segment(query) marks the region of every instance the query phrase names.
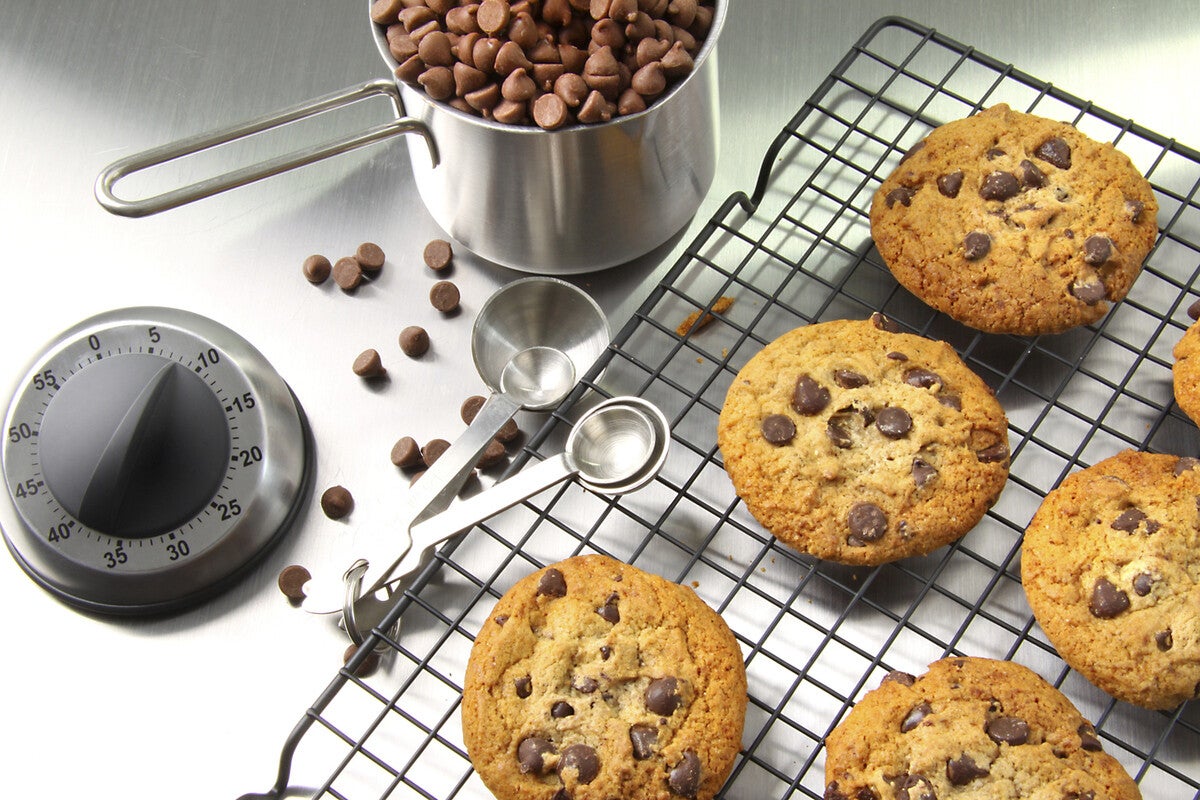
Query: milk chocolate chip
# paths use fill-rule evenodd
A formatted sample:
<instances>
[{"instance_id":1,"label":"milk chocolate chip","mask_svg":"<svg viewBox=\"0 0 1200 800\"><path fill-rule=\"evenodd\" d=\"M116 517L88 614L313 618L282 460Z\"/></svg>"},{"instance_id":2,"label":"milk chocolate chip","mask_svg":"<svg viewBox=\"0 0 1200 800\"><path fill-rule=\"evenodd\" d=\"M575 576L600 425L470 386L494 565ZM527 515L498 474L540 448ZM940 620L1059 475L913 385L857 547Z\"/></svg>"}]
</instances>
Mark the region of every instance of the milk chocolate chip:
<instances>
[{"instance_id":1,"label":"milk chocolate chip","mask_svg":"<svg viewBox=\"0 0 1200 800\"><path fill-rule=\"evenodd\" d=\"M440 271L450 266L453 256L452 245L447 241L439 239L434 239L427 243L423 251L423 259L425 264L434 271Z\"/></svg>"},{"instance_id":2,"label":"milk chocolate chip","mask_svg":"<svg viewBox=\"0 0 1200 800\"><path fill-rule=\"evenodd\" d=\"M404 469L418 466L423 464L419 447L414 439L408 435L397 440L391 450L390 457L393 464Z\"/></svg>"},{"instance_id":3,"label":"milk chocolate chip","mask_svg":"<svg viewBox=\"0 0 1200 800\"><path fill-rule=\"evenodd\" d=\"M1110 619L1118 616L1130 607L1130 601L1127 593L1117 587L1105 578L1098 578L1094 584L1089 609L1093 616L1103 619Z\"/></svg>"},{"instance_id":4,"label":"milk chocolate chip","mask_svg":"<svg viewBox=\"0 0 1200 800\"><path fill-rule=\"evenodd\" d=\"M322 255L314 254L305 259L302 266L302 270L305 277L308 281L314 284L319 284L328 279L332 271L332 266L328 258Z\"/></svg>"},{"instance_id":5,"label":"milk chocolate chip","mask_svg":"<svg viewBox=\"0 0 1200 800\"><path fill-rule=\"evenodd\" d=\"M537 594L553 597L564 597L567 592L567 587L564 576L557 568L550 568L545 571L539 581L537 589Z\"/></svg>"},{"instance_id":6,"label":"milk chocolate chip","mask_svg":"<svg viewBox=\"0 0 1200 800\"><path fill-rule=\"evenodd\" d=\"M600 765L599 758L594 748L586 744L578 743L569 746L563 751L558 762L557 771L560 776L567 770L575 770L577 777L577 781L582 784L588 784L598 776Z\"/></svg>"},{"instance_id":7,"label":"milk chocolate chip","mask_svg":"<svg viewBox=\"0 0 1200 800\"><path fill-rule=\"evenodd\" d=\"M352 495L345 487L338 485L325 490L320 499L320 504L325 515L331 519L340 519L346 516L353 510L354 504Z\"/></svg>"},{"instance_id":8,"label":"milk chocolate chip","mask_svg":"<svg viewBox=\"0 0 1200 800\"><path fill-rule=\"evenodd\" d=\"M364 271L375 273L379 271L383 266L385 262L385 253L379 245L371 242L364 242L359 245L355 253L355 259Z\"/></svg>"},{"instance_id":9,"label":"milk chocolate chip","mask_svg":"<svg viewBox=\"0 0 1200 800\"><path fill-rule=\"evenodd\" d=\"M382 366L381 358L377 350L373 349L367 349L357 356L352 365L352 370L356 375L366 378L376 378L384 376L387 370Z\"/></svg>"},{"instance_id":10,"label":"milk chocolate chip","mask_svg":"<svg viewBox=\"0 0 1200 800\"><path fill-rule=\"evenodd\" d=\"M686 750L681 759L670 772L668 778L668 785L674 794L687 798L694 798L700 786L701 780L701 766L699 758L693 750Z\"/></svg>"},{"instance_id":11,"label":"milk chocolate chip","mask_svg":"<svg viewBox=\"0 0 1200 800\"><path fill-rule=\"evenodd\" d=\"M399 344L402 350L407 356L415 358L420 356L427 352L430 344L429 334L422 326L408 326L403 329L399 336Z\"/></svg>"},{"instance_id":12,"label":"milk chocolate chip","mask_svg":"<svg viewBox=\"0 0 1200 800\"><path fill-rule=\"evenodd\" d=\"M439 281L431 288L429 296L430 301L434 308L443 313L449 313L458 308L460 301L460 293L458 287L450 281Z\"/></svg>"},{"instance_id":13,"label":"milk chocolate chip","mask_svg":"<svg viewBox=\"0 0 1200 800\"><path fill-rule=\"evenodd\" d=\"M985 726L985 730L988 736L998 744L1019 745L1025 744L1028 740L1029 734L1029 727L1027 722L1020 718L1008 716L1004 717L998 717L988 721Z\"/></svg>"},{"instance_id":14,"label":"milk chocolate chip","mask_svg":"<svg viewBox=\"0 0 1200 800\"><path fill-rule=\"evenodd\" d=\"M303 591L304 584L311 579L311 575L305 567L298 565L291 565L282 569L279 574L277 580L278 587L292 605L299 605L304 599L306 595Z\"/></svg>"},{"instance_id":15,"label":"milk chocolate chip","mask_svg":"<svg viewBox=\"0 0 1200 800\"><path fill-rule=\"evenodd\" d=\"M763 419L760 427L765 440L769 443L775 445L782 445L791 441L796 433L795 425L789 417L779 414L772 414Z\"/></svg>"},{"instance_id":16,"label":"milk chocolate chip","mask_svg":"<svg viewBox=\"0 0 1200 800\"><path fill-rule=\"evenodd\" d=\"M682 703L682 698L679 693L678 679L669 676L654 680L649 684L644 692L644 701L648 710L661 716L670 716Z\"/></svg>"},{"instance_id":17,"label":"milk chocolate chip","mask_svg":"<svg viewBox=\"0 0 1200 800\"><path fill-rule=\"evenodd\" d=\"M422 459L426 466L431 466L450 448L450 441L440 438L433 438L421 448L421 453Z\"/></svg>"},{"instance_id":18,"label":"milk chocolate chip","mask_svg":"<svg viewBox=\"0 0 1200 800\"><path fill-rule=\"evenodd\" d=\"M829 390L821 386L810 376L805 374L798 379L793 392L792 406L798 413L808 416L814 415L822 411L828 404L830 400Z\"/></svg>"},{"instance_id":19,"label":"milk chocolate chip","mask_svg":"<svg viewBox=\"0 0 1200 800\"><path fill-rule=\"evenodd\" d=\"M332 266L332 275L335 282L343 291L352 291L360 285L363 279L362 268L353 257L344 257L337 260Z\"/></svg>"}]
</instances>

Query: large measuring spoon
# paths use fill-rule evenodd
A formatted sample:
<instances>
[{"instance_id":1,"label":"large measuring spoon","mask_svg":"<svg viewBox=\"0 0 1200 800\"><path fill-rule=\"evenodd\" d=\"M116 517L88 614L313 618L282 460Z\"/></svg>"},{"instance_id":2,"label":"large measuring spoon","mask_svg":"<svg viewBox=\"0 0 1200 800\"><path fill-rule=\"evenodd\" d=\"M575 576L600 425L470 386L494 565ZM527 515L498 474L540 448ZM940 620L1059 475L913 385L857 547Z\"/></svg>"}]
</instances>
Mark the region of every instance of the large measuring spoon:
<instances>
[{"instance_id":1,"label":"large measuring spoon","mask_svg":"<svg viewBox=\"0 0 1200 800\"><path fill-rule=\"evenodd\" d=\"M305 586L302 607L312 613L327 614L342 611L349 566L357 567L358 578L373 593L391 578L386 569L396 548L396 530L404 531L445 509L456 497L490 442L519 409L542 411L560 404L575 384L579 374L596 360L610 341L608 324L600 308L585 292L564 281L540 276L516 280L496 291L481 307L472 330L472 353L479 375L493 391L464 432L407 492L398 523L383 530L360 529L355 532L350 556L315 575ZM368 557L382 551L386 560Z\"/></svg>"},{"instance_id":2,"label":"large measuring spoon","mask_svg":"<svg viewBox=\"0 0 1200 800\"><path fill-rule=\"evenodd\" d=\"M453 536L550 487L575 476L583 487L599 494L620 495L643 487L657 475L666 459L670 436L669 424L661 411L654 405L638 397L621 397L602 402L587 413L572 427L563 452L539 462L488 489L410 527L408 543L387 571L388 579L375 588L362 591L364 566L357 563L347 572L343 624L354 643L361 644L371 627L377 626L398 599L394 595L400 584L420 568L436 547Z\"/></svg>"}]
</instances>

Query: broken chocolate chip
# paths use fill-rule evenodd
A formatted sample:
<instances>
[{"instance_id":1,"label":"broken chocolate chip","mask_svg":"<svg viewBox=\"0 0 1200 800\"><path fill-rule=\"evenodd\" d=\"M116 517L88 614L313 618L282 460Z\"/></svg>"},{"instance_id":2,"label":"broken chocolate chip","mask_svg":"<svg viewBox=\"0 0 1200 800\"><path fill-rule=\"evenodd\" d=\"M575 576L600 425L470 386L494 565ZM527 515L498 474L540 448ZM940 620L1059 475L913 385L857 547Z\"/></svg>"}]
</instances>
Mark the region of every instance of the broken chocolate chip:
<instances>
[{"instance_id":1,"label":"broken chocolate chip","mask_svg":"<svg viewBox=\"0 0 1200 800\"><path fill-rule=\"evenodd\" d=\"M910 732L918 726L932 711L930 704L926 702L921 702L912 708L901 722L900 727L900 732L905 733Z\"/></svg>"},{"instance_id":2,"label":"broken chocolate chip","mask_svg":"<svg viewBox=\"0 0 1200 800\"><path fill-rule=\"evenodd\" d=\"M979 462L984 463L997 463L1005 461L1009 456L1009 451L1007 445L1003 443L998 443L977 451L976 456Z\"/></svg>"},{"instance_id":3,"label":"broken chocolate chip","mask_svg":"<svg viewBox=\"0 0 1200 800\"><path fill-rule=\"evenodd\" d=\"M1142 201L1133 199L1125 200L1124 208L1130 219L1135 224L1139 222L1145 206Z\"/></svg>"},{"instance_id":4,"label":"broken chocolate chip","mask_svg":"<svg viewBox=\"0 0 1200 800\"><path fill-rule=\"evenodd\" d=\"M1083 259L1087 264L1095 266L1102 265L1112 257L1112 243L1108 237L1100 235L1091 235L1085 241L1083 247Z\"/></svg>"},{"instance_id":5,"label":"broken chocolate chip","mask_svg":"<svg viewBox=\"0 0 1200 800\"><path fill-rule=\"evenodd\" d=\"M1031 161L1026 159L1021 161L1019 165L1021 170L1021 180L1024 186L1028 188L1039 188L1044 186L1046 182L1045 174Z\"/></svg>"},{"instance_id":6,"label":"broken chocolate chip","mask_svg":"<svg viewBox=\"0 0 1200 800\"><path fill-rule=\"evenodd\" d=\"M1135 508L1130 508L1120 514L1110 525L1111 528L1119 531L1130 532L1134 531L1142 521L1147 519L1146 514L1139 509Z\"/></svg>"},{"instance_id":7,"label":"broken chocolate chip","mask_svg":"<svg viewBox=\"0 0 1200 800\"><path fill-rule=\"evenodd\" d=\"M962 410L961 396L954 393L941 392L937 398L940 404L958 411Z\"/></svg>"},{"instance_id":8,"label":"broken chocolate chip","mask_svg":"<svg viewBox=\"0 0 1200 800\"><path fill-rule=\"evenodd\" d=\"M1081 748L1087 751L1098 752L1103 750L1102 745L1100 740L1097 736L1094 727L1089 723L1085 721L1077 728L1077 732L1080 737L1080 744Z\"/></svg>"},{"instance_id":9,"label":"broken chocolate chip","mask_svg":"<svg viewBox=\"0 0 1200 800\"><path fill-rule=\"evenodd\" d=\"M922 488L937 476L937 470L925 460L918 458L914 458L911 467L911 474L917 488Z\"/></svg>"},{"instance_id":10,"label":"broken chocolate chip","mask_svg":"<svg viewBox=\"0 0 1200 800\"><path fill-rule=\"evenodd\" d=\"M648 710L661 716L670 716L682 703L682 698L679 693L679 684L677 678L668 676L654 680L647 687L644 692L644 701Z\"/></svg>"},{"instance_id":11,"label":"broken chocolate chip","mask_svg":"<svg viewBox=\"0 0 1200 800\"><path fill-rule=\"evenodd\" d=\"M865 546L867 543L877 541L883 537L887 529L887 518L883 511L875 504L868 502L857 502L849 509L847 521L850 532L847 542L850 546L856 547Z\"/></svg>"},{"instance_id":12,"label":"broken chocolate chip","mask_svg":"<svg viewBox=\"0 0 1200 800\"><path fill-rule=\"evenodd\" d=\"M903 378L906 383L915 387L928 389L943 385L943 379L935 372L922 368L914 368L906 371Z\"/></svg>"},{"instance_id":13,"label":"broken chocolate chip","mask_svg":"<svg viewBox=\"0 0 1200 800\"><path fill-rule=\"evenodd\" d=\"M568 703L564 701L556 701L552 706L550 712L552 718L559 719L574 715L575 711L573 707Z\"/></svg>"},{"instance_id":14,"label":"broken chocolate chip","mask_svg":"<svg viewBox=\"0 0 1200 800\"><path fill-rule=\"evenodd\" d=\"M1012 746L1023 745L1028 741L1030 730L1027 722L1021 718L1009 716L993 718L986 723L985 730L989 738L999 744L1007 744Z\"/></svg>"},{"instance_id":15,"label":"broken chocolate chip","mask_svg":"<svg viewBox=\"0 0 1200 800\"><path fill-rule=\"evenodd\" d=\"M1169 629L1156 633L1154 638L1156 645L1159 650L1164 652L1170 650L1173 646L1173 640L1172 631Z\"/></svg>"},{"instance_id":16,"label":"broken chocolate chip","mask_svg":"<svg viewBox=\"0 0 1200 800\"><path fill-rule=\"evenodd\" d=\"M1061 169L1068 169L1071 165L1071 149L1068 143L1060 137L1054 137L1047 140L1037 147L1034 152L1035 156Z\"/></svg>"},{"instance_id":17,"label":"broken chocolate chip","mask_svg":"<svg viewBox=\"0 0 1200 800\"><path fill-rule=\"evenodd\" d=\"M976 779L989 775L989 770L978 766L970 755L964 754L957 759L951 759L947 761L946 770L946 777L953 786L963 786Z\"/></svg>"},{"instance_id":18,"label":"broken chocolate chip","mask_svg":"<svg viewBox=\"0 0 1200 800\"><path fill-rule=\"evenodd\" d=\"M576 772L578 783L585 784L590 783L598 776L600 765L599 758L594 748L586 744L579 743L571 745L564 749L560 757L556 770L561 777L564 771L572 770Z\"/></svg>"},{"instance_id":19,"label":"broken chocolate chip","mask_svg":"<svg viewBox=\"0 0 1200 800\"><path fill-rule=\"evenodd\" d=\"M895 406L886 406L879 411L875 421L876 428L885 436L892 439L904 438L911 431L913 422L911 415L903 409Z\"/></svg>"},{"instance_id":20,"label":"broken chocolate chip","mask_svg":"<svg viewBox=\"0 0 1200 800\"><path fill-rule=\"evenodd\" d=\"M986 176L979 190L980 197L986 200L994 200L1001 201L1009 199L1017 195L1020 191L1020 184L1016 176L1009 172L1001 171L995 171Z\"/></svg>"},{"instance_id":21,"label":"broken chocolate chip","mask_svg":"<svg viewBox=\"0 0 1200 800\"><path fill-rule=\"evenodd\" d=\"M987 160L994 160L999 157L1006 155L1006 151L997 147L992 147L985 153Z\"/></svg>"},{"instance_id":22,"label":"broken chocolate chip","mask_svg":"<svg viewBox=\"0 0 1200 800\"><path fill-rule=\"evenodd\" d=\"M602 659L607 661L611 657L612 649L607 645L601 645L599 649Z\"/></svg>"},{"instance_id":23,"label":"broken chocolate chip","mask_svg":"<svg viewBox=\"0 0 1200 800\"><path fill-rule=\"evenodd\" d=\"M881 685L885 683L892 682L898 683L905 686L913 686L916 680L915 676L910 673L897 670L892 670L886 674L881 681Z\"/></svg>"},{"instance_id":24,"label":"broken chocolate chip","mask_svg":"<svg viewBox=\"0 0 1200 800\"><path fill-rule=\"evenodd\" d=\"M514 685L515 691L518 697L523 699L529 697L532 691L532 681L530 676L527 675L514 679Z\"/></svg>"},{"instance_id":25,"label":"broken chocolate chip","mask_svg":"<svg viewBox=\"0 0 1200 800\"><path fill-rule=\"evenodd\" d=\"M854 444L849 429L851 418L849 413L840 412L830 417L826 426L826 436L835 446L841 449L848 449Z\"/></svg>"},{"instance_id":26,"label":"broken chocolate chip","mask_svg":"<svg viewBox=\"0 0 1200 800\"><path fill-rule=\"evenodd\" d=\"M911 200L916 191L907 187L897 187L886 194L885 199L887 208L892 208L896 203L900 203L906 207L911 206Z\"/></svg>"},{"instance_id":27,"label":"broken chocolate chip","mask_svg":"<svg viewBox=\"0 0 1200 800\"><path fill-rule=\"evenodd\" d=\"M873 312L870 318L871 323L877 329L892 333L897 333L901 332L900 326L894 321L880 312Z\"/></svg>"},{"instance_id":28,"label":"broken chocolate chip","mask_svg":"<svg viewBox=\"0 0 1200 800\"><path fill-rule=\"evenodd\" d=\"M1102 577L1097 579L1094 584L1089 609L1093 616L1103 619L1110 619L1120 615L1130 607L1130 601L1126 592L1118 588L1107 579Z\"/></svg>"},{"instance_id":29,"label":"broken chocolate chip","mask_svg":"<svg viewBox=\"0 0 1200 800\"><path fill-rule=\"evenodd\" d=\"M657 742L657 730L650 725L636 724L631 727L629 733L632 747L633 755L636 760L644 760L652 756Z\"/></svg>"},{"instance_id":30,"label":"broken chocolate chip","mask_svg":"<svg viewBox=\"0 0 1200 800\"><path fill-rule=\"evenodd\" d=\"M788 443L794 438L796 431L794 422L787 415L777 414L772 414L763 419L760 427L764 438L768 443L775 445L782 445Z\"/></svg>"},{"instance_id":31,"label":"broken chocolate chip","mask_svg":"<svg viewBox=\"0 0 1200 800\"><path fill-rule=\"evenodd\" d=\"M699 758L694 750L686 750L681 759L670 772L668 778L668 785L674 794L687 798L694 798L700 786L701 780L701 766Z\"/></svg>"},{"instance_id":32,"label":"broken chocolate chip","mask_svg":"<svg viewBox=\"0 0 1200 800\"><path fill-rule=\"evenodd\" d=\"M494 619L494 621L497 625L502 626L508 621L509 617L508 615L497 615Z\"/></svg>"},{"instance_id":33,"label":"broken chocolate chip","mask_svg":"<svg viewBox=\"0 0 1200 800\"><path fill-rule=\"evenodd\" d=\"M847 389L858 388L868 384L869 380L865 375L848 369L839 369L834 371L834 381L839 387Z\"/></svg>"},{"instance_id":34,"label":"broken chocolate chip","mask_svg":"<svg viewBox=\"0 0 1200 800\"><path fill-rule=\"evenodd\" d=\"M975 261L980 259L987 255L990 250L991 242L991 238L987 233L980 231L972 231L965 236L963 242L964 254L964 258L969 261Z\"/></svg>"},{"instance_id":35,"label":"broken chocolate chip","mask_svg":"<svg viewBox=\"0 0 1200 800\"><path fill-rule=\"evenodd\" d=\"M618 607L619 596L616 592L612 592L607 598L604 605L596 609L596 613L606 621L614 624L620 621L620 615Z\"/></svg>"},{"instance_id":36,"label":"broken chocolate chip","mask_svg":"<svg viewBox=\"0 0 1200 800\"><path fill-rule=\"evenodd\" d=\"M553 597L564 597L567 592L567 588L564 576L558 569L550 568L540 578L537 590L537 594Z\"/></svg>"},{"instance_id":37,"label":"broken chocolate chip","mask_svg":"<svg viewBox=\"0 0 1200 800\"><path fill-rule=\"evenodd\" d=\"M957 197L961 189L964 177L963 171L959 170L938 177L936 182L940 193L945 196L952 199Z\"/></svg>"},{"instance_id":38,"label":"broken chocolate chip","mask_svg":"<svg viewBox=\"0 0 1200 800\"><path fill-rule=\"evenodd\" d=\"M1070 290L1071 294L1079 300L1088 305L1094 305L1102 300L1106 297L1107 291L1105 286L1102 281L1094 277L1091 279L1073 284Z\"/></svg>"},{"instance_id":39,"label":"broken chocolate chip","mask_svg":"<svg viewBox=\"0 0 1200 800\"><path fill-rule=\"evenodd\" d=\"M810 376L805 374L798 379L793 392L792 406L798 413L809 416L817 414L827 406L830 400L830 394L827 388L822 387Z\"/></svg>"},{"instance_id":40,"label":"broken chocolate chip","mask_svg":"<svg viewBox=\"0 0 1200 800\"><path fill-rule=\"evenodd\" d=\"M897 800L937 800L935 791L929 780L925 776L906 774L884 778L894 785Z\"/></svg>"},{"instance_id":41,"label":"broken chocolate chip","mask_svg":"<svg viewBox=\"0 0 1200 800\"><path fill-rule=\"evenodd\" d=\"M572 681L572 688L582 693L589 694L594 692L599 688L599 684L597 680L591 677L584 677L576 676Z\"/></svg>"},{"instance_id":42,"label":"broken chocolate chip","mask_svg":"<svg viewBox=\"0 0 1200 800\"><path fill-rule=\"evenodd\" d=\"M520 742L517 749L517 756L519 769L522 774L532 774L540 776L545 774L544 756L556 752L553 744L547 739L540 737L529 737Z\"/></svg>"},{"instance_id":43,"label":"broken chocolate chip","mask_svg":"<svg viewBox=\"0 0 1200 800\"><path fill-rule=\"evenodd\" d=\"M1152 575L1146 572L1142 572L1135 576L1132 582L1132 586L1136 595L1144 597L1152 592L1154 580Z\"/></svg>"},{"instance_id":44,"label":"broken chocolate chip","mask_svg":"<svg viewBox=\"0 0 1200 800\"><path fill-rule=\"evenodd\" d=\"M1177 477L1183 473L1190 470L1195 469L1198 464L1200 464L1200 460L1193 457L1180 457L1176 463L1173 470L1173 475Z\"/></svg>"}]
</instances>

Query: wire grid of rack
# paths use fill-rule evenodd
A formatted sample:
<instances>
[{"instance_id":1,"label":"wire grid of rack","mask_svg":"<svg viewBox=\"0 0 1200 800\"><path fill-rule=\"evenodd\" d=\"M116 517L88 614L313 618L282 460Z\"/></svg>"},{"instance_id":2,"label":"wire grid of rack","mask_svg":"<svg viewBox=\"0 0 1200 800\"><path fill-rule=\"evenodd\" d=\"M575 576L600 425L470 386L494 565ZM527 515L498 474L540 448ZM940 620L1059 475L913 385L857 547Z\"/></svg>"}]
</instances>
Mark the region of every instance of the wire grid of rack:
<instances>
[{"instance_id":1,"label":"wire grid of rack","mask_svg":"<svg viewBox=\"0 0 1200 800\"><path fill-rule=\"evenodd\" d=\"M1171 351L1186 327L1200 255L1200 154L910 21L887 17L868 29L785 128L766 154L754 194L730 197L619 334L598 366L525 448L526 459L554 450L578 405L588 397L636 393L659 404L672 422L672 452L664 471L649 488L619 499L590 495L573 482L536 496L441 550L387 620L403 617L400 635L372 634L385 652L385 668L365 679L354 676L352 660L306 713L285 745L276 792L290 785L323 797L488 798L463 748L458 712L461 680L473 638L497 598L521 576L579 552L602 552L692 587L729 622L744 652L750 695L742 749L722 797L819 798L824 792L822 739L891 668L920 674L928 663L949 654L988 656L1022 662L1061 688L1095 725L1105 745L1139 782L1146 798L1200 797L1200 703L1187 703L1172 713L1150 712L1113 700L1064 665L1033 620L1019 581L1021 533L1045 494L1070 472L1128 447L1196 456L1200 443L1196 428L1172 403ZM995 391L1010 419L1011 477L1003 495L981 523L959 542L925 557L872 568L850 568L801 556L774 540L744 510L725 475L715 443L716 420L733 375L762 346L787 330L813 321L865 317L877 309L917 333L947 340ZM1160 202L1160 239L1129 296L1095 325L1034 339L980 334L933 312L897 285L870 242L868 211L872 193L903 153L937 125L997 103L1074 123L1093 138L1114 141L1152 181ZM675 328L693 309L710 309L722 295L734 298L733 307L703 328L680 337ZM313 767L315 780L297 780L301 770Z\"/></svg>"}]
</instances>

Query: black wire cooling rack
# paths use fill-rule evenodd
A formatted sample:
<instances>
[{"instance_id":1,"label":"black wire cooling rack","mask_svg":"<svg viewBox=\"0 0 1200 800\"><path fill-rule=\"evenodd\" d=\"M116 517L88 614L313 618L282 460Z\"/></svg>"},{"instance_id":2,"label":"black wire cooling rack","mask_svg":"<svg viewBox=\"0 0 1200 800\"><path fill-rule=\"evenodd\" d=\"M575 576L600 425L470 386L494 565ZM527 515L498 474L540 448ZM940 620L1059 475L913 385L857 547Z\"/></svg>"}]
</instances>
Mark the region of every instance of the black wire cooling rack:
<instances>
[{"instance_id":1,"label":"black wire cooling rack","mask_svg":"<svg viewBox=\"0 0 1200 800\"><path fill-rule=\"evenodd\" d=\"M888 18L869 28L780 134L765 157L754 194L730 196L621 332L594 371L525 448L526 459L555 449L576 406L598 395L638 394L658 404L672 421L672 451L663 474L648 488L620 499L593 496L571 482L524 503L444 548L421 574L385 624L402 615L400 635L372 634L385 652L384 668L365 680L355 676L353 659L305 714L284 747L275 794L362 798L487 798L489 794L472 770L460 736L460 684L473 638L497 598L519 578L545 564L582 552L602 552L692 587L729 622L744 652L750 695L742 752L722 795L728 798L820 798L824 792L822 739L889 669L921 673L929 662L950 654L987 656L1023 662L1061 688L1096 726L1107 750L1124 764L1148 798L1200 797L1200 703L1188 703L1171 713L1150 712L1113 700L1064 665L1034 622L1018 580L1021 534L1044 495L1068 473L1126 448L1200 455L1198 429L1172 404L1171 351L1185 329L1200 257L1200 154L910 21ZM913 331L948 341L995 391L1010 418L1011 478L998 503L967 537L926 557L873 568L850 568L800 556L766 534L736 499L715 446L716 419L735 372L762 346L789 329L818 320L865 317L878 309ZM980 334L933 312L897 285L870 242L868 212L871 195L906 150L938 125L1000 102L1047 117L1068 120L1094 139L1114 141L1150 179L1159 197L1162 233L1130 295L1096 325L1035 339ZM732 297L734 305L707 325L680 337L675 328L692 310L709 310L720 297Z\"/></svg>"}]
</instances>

